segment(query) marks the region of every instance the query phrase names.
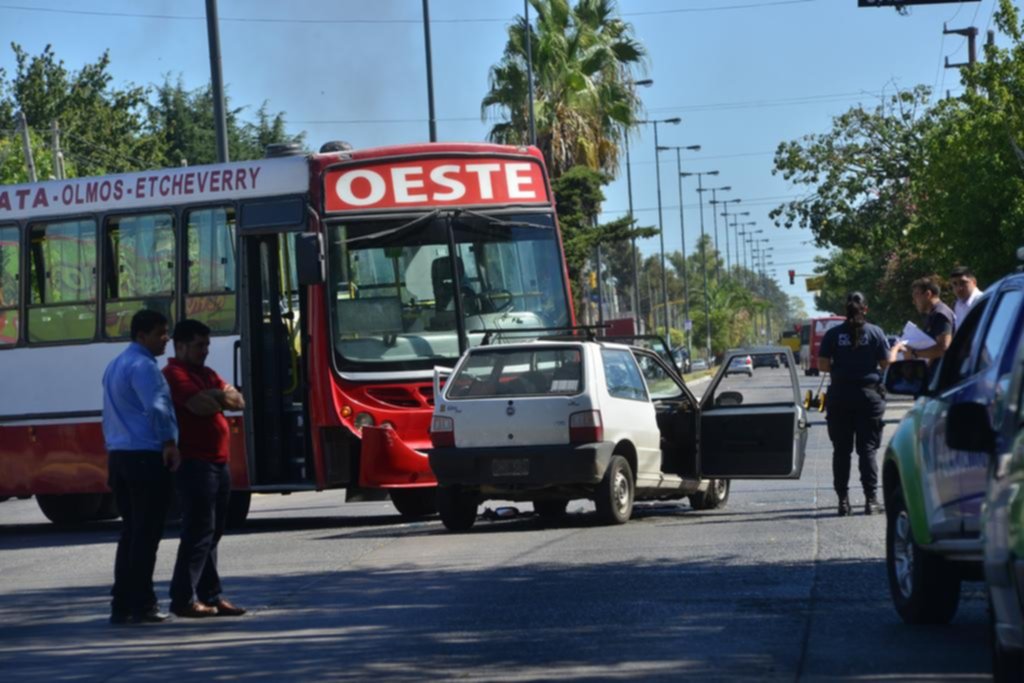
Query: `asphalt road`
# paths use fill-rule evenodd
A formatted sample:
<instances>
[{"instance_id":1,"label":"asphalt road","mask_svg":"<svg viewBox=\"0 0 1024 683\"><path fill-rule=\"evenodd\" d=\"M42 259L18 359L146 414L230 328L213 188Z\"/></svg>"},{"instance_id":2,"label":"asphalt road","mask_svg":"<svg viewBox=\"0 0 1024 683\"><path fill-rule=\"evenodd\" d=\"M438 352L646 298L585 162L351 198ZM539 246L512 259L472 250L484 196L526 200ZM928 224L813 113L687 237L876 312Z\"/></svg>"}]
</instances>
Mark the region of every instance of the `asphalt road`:
<instances>
[{"instance_id":1,"label":"asphalt road","mask_svg":"<svg viewBox=\"0 0 1024 683\"><path fill-rule=\"evenodd\" d=\"M901 622L890 604L884 566L884 518L860 514L861 497L853 486L854 517L835 517L828 435L815 412L803 478L788 482L736 482L724 510L696 513L684 502L640 504L631 523L620 527L597 527L589 502L572 502L569 519L555 527L545 526L521 503L518 517L480 520L469 534L448 534L437 520L402 524L388 503L342 504L342 492L255 497L249 525L221 541L221 567L228 598L252 610L240 619L179 620L158 626L111 626L106 622L117 522L68 532L47 524L32 500L0 503L0 668L6 680L206 680L237 677L271 680L349 679L586 680L649 679L756 680L987 680L990 671L985 602L980 584L969 584L954 622L944 627L908 627ZM164 606L176 545L176 527L169 526L155 573ZM894 422L909 404L891 403L888 418ZM758 369L752 382L775 381L771 371ZM803 379L804 388L817 389L817 380Z\"/></svg>"}]
</instances>

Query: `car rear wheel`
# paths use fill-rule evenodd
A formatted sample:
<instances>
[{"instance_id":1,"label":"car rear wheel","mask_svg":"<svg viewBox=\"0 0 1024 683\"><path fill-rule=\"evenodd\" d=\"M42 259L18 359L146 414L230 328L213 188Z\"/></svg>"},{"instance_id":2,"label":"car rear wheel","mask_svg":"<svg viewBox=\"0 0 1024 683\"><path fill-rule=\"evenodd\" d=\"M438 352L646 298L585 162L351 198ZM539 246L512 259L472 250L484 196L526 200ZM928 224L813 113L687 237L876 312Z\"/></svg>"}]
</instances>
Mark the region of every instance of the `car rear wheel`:
<instances>
[{"instance_id":1,"label":"car rear wheel","mask_svg":"<svg viewBox=\"0 0 1024 683\"><path fill-rule=\"evenodd\" d=\"M696 510L711 510L720 508L725 506L729 496L730 486L730 480L716 479L711 481L707 490L702 492L697 492L688 497L692 508Z\"/></svg>"},{"instance_id":2,"label":"car rear wheel","mask_svg":"<svg viewBox=\"0 0 1024 683\"><path fill-rule=\"evenodd\" d=\"M431 486L426 488L394 489L390 491L391 501L402 517L410 519L422 518L437 513L436 493Z\"/></svg>"},{"instance_id":3,"label":"car rear wheel","mask_svg":"<svg viewBox=\"0 0 1024 683\"><path fill-rule=\"evenodd\" d=\"M944 558L921 549L915 542L909 516L901 491L897 490L892 496L887 512L886 547L886 562L891 594L896 610L907 624L944 624L949 622L956 613L960 595L960 576Z\"/></svg>"},{"instance_id":4,"label":"car rear wheel","mask_svg":"<svg viewBox=\"0 0 1024 683\"><path fill-rule=\"evenodd\" d=\"M477 516L478 496L476 492L464 489L456 485L451 486L438 486L436 492L436 503L442 522L447 529L453 531L468 531L474 524Z\"/></svg>"},{"instance_id":5,"label":"car rear wheel","mask_svg":"<svg viewBox=\"0 0 1024 683\"><path fill-rule=\"evenodd\" d=\"M632 471L628 462L625 458L619 455L613 455L604 476L595 494L595 504L599 520L605 524L623 524L629 520L631 516L635 494L635 486Z\"/></svg>"},{"instance_id":6,"label":"car rear wheel","mask_svg":"<svg viewBox=\"0 0 1024 683\"><path fill-rule=\"evenodd\" d=\"M550 500L542 500L534 501L533 505L536 513L543 519L558 519L565 516L569 500Z\"/></svg>"}]
</instances>

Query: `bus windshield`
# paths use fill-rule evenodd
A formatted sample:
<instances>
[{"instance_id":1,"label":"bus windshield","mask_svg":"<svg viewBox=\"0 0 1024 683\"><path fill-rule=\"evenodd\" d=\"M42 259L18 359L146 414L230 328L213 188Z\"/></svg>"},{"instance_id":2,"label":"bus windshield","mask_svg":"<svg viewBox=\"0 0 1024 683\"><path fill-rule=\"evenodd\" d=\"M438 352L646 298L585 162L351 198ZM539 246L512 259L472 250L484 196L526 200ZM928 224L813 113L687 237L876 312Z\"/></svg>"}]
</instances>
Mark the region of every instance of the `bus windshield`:
<instances>
[{"instance_id":1,"label":"bus windshield","mask_svg":"<svg viewBox=\"0 0 1024 683\"><path fill-rule=\"evenodd\" d=\"M329 292L335 353L341 370L399 371L428 369L437 361L453 361L460 356L454 268L458 268L459 294L469 345L479 345L486 331L563 327L570 322L563 263L553 216L549 213L504 214L497 216L463 213L458 215L433 213L416 220L359 220L329 225ZM450 258L448 224L457 247L457 259Z\"/></svg>"}]
</instances>

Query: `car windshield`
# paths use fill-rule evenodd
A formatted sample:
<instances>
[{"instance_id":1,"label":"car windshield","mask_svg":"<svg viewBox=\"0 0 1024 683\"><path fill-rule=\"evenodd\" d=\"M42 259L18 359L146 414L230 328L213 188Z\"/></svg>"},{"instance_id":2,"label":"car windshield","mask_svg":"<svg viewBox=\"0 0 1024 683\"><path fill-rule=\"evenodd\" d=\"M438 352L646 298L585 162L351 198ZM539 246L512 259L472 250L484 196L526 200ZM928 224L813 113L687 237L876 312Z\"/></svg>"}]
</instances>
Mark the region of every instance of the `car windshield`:
<instances>
[{"instance_id":1,"label":"car windshield","mask_svg":"<svg viewBox=\"0 0 1024 683\"><path fill-rule=\"evenodd\" d=\"M573 395L582 391L583 383L581 350L577 347L541 347L534 349L504 349L496 347L471 352L460 368L447 384L445 394L448 399L461 399L475 397L494 397L560 395Z\"/></svg>"},{"instance_id":2,"label":"car windshield","mask_svg":"<svg viewBox=\"0 0 1024 683\"><path fill-rule=\"evenodd\" d=\"M403 370L427 369L436 361L454 361L460 354L455 295L457 280L464 325L470 346L480 344L486 331L560 327L569 324L569 312L560 249L552 215L544 213L503 215L499 218L467 213L450 220L458 257L453 259L449 251L448 216L436 212L414 220L361 220L329 225L329 283L334 347L341 369ZM458 270L458 278L453 277L453 264Z\"/></svg>"}]
</instances>

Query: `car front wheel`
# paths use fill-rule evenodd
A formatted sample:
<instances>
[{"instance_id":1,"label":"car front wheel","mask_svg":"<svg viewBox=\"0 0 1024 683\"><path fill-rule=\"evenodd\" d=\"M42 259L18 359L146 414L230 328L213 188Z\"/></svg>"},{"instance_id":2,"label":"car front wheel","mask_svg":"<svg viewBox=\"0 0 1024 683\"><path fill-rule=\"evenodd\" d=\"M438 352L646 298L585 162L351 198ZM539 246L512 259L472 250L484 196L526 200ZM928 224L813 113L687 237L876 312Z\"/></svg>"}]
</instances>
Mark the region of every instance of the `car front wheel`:
<instances>
[{"instance_id":1,"label":"car front wheel","mask_svg":"<svg viewBox=\"0 0 1024 683\"><path fill-rule=\"evenodd\" d=\"M688 497L692 508L696 510L711 510L720 508L725 506L729 496L730 486L730 480L720 479L711 480L711 481L706 491L695 493Z\"/></svg>"},{"instance_id":2,"label":"car front wheel","mask_svg":"<svg viewBox=\"0 0 1024 683\"><path fill-rule=\"evenodd\" d=\"M460 486L455 485L451 486L438 486L436 493L437 510L445 527L451 531L468 531L475 523L478 504L478 497L476 492L464 489Z\"/></svg>"},{"instance_id":3,"label":"car front wheel","mask_svg":"<svg viewBox=\"0 0 1024 683\"><path fill-rule=\"evenodd\" d=\"M604 476L595 494L595 501L598 517L603 524L624 524L630 519L635 495L635 487L632 471L628 462L625 458L619 455L613 455Z\"/></svg>"},{"instance_id":4,"label":"car front wheel","mask_svg":"<svg viewBox=\"0 0 1024 683\"><path fill-rule=\"evenodd\" d=\"M888 507L886 538L886 560L890 589L895 608L903 620L909 624L944 624L949 622L956 613L960 595L960 577L946 559L921 549L915 542L908 512L900 490L896 490Z\"/></svg>"}]
</instances>

